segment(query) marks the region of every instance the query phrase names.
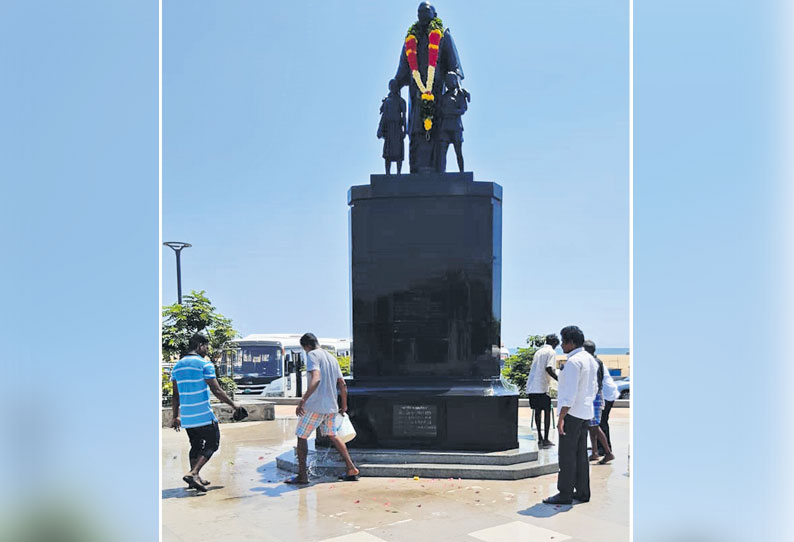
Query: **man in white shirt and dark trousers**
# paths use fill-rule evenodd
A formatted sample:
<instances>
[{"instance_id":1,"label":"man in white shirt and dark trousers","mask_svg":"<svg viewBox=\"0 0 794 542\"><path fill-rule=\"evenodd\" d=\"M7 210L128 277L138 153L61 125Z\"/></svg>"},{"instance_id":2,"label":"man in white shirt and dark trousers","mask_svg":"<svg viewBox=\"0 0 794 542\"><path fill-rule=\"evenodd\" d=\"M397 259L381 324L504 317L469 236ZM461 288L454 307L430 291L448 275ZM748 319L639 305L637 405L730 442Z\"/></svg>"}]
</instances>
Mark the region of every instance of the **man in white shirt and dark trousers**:
<instances>
[{"instance_id":1,"label":"man in white shirt and dark trousers","mask_svg":"<svg viewBox=\"0 0 794 542\"><path fill-rule=\"evenodd\" d=\"M561 330L562 349L567 356L567 360L559 375L558 395L559 469L557 488L559 493L542 501L548 504L571 504L573 499L586 503L590 499L589 464L587 452L588 425L594 414L593 404L597 388L597 363L593 357L583 349L584 333L576 326L567 326Z\"/></svg>"},{"instance_id":2,"label":"man in white shirt and dark trousers","mask_svg":"<svg viewBox=\"0 0 794 542\"><path fill-rule=\"evenodd\" d=\"M549 439L551 408L551 399L548 393L551 379L557 380L555 369L556 355L555 348L559 344L559 340L555 334L548 334L545 339L545 344L539 349L534 354L530 371L527 381L526 390L529 401L530 407L534 412L535 422L538 433L538 448L547 448L554 445ZM545 413L544 435L541 434L541 413Z\"/></svg>"}]
</instances>

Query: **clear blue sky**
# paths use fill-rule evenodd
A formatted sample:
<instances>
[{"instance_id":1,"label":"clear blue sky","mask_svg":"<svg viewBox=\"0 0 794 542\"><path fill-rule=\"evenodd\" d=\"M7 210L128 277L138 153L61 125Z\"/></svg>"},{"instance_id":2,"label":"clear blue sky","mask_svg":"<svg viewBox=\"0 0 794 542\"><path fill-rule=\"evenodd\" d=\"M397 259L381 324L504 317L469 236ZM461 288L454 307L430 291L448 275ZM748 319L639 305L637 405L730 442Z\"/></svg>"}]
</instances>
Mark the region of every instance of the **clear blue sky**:
<instances>
[{"instance_id":1,"label":"clear blue sky","mask_svg":"<svg viewBox=\"0 0 794 542\"><path fill-rule=\"evenodd\" d=\"M5 77L0 89L3 117L0 127L0 228L3 235L3 306L0 327L15 339L6 343L0 367L9 385L0 398L0 409L8 423L1 447L0 539L4 539L4 523L28 510L38 525L56 508L89 524L99 523L107 534L98 539L134 542L157 539L158 420L159 416L157 260L158 256L158 45L157 2L133 0L86 1L0 2L0 68ZM128 473L123 484L119 483L120 469Z\"/></svg>"},{"instance_id":2,"label":"clear blue sky","mask_svg":"<svg viewBox=\"0 0 794 542\"><path fill-rule=\"evenodd\" d=\"M163 239L187 241L194 245L183 252L183 293L201 288L242 333L314 331L325 336L350 337L347 189L382 171L381 142L375 138L380 102L395 71L406 28L416 19L417 0L394 2L263 2L256 0L216 3L170 0L163 7ZM573 322L601 346L628 346L629 192L628 161L629 34L627 1L592 2L500 2L500 9L477 2L436 2L437 11L456 39L472 101L464 120L466 168L479 180L498 182L504 187L502 333L506 346L521 346L528 334L555 332ZM163 303L170 304L176 299L175 261L171 249L163 249ZM306 264L313 253L322 255L323 266Z\"/></svg>"}]
</instances>

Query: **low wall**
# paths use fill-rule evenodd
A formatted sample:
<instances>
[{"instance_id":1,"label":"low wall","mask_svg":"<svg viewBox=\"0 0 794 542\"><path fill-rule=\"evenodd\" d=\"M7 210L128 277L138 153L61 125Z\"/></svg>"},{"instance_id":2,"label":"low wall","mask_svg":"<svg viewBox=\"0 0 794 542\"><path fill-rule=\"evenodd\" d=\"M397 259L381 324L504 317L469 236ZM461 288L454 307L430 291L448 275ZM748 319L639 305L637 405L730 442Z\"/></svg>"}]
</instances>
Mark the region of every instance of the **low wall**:
<instances>
[{"instance_id":1,"label":"low wall","mask_svg":"<svg viewBox=\"0 0 794 542\"><path fill-rule=\"evenodd\" d=\"M626 377L631 375L631 356L628 354L597 354L598 357L608 369L621 369L621 376ZM564 363L567 358L566 354L558 354L556 358L557 368L559 368Z\"/></svg>"},{"instance_id":2,"label":"low wall","mask_svg":"<svg viewBox=\"0 0 794 542\"><path fill-rule=\"evenodd\" d=\"M617 399L619 400L614 401L613 408L630 408L630 399L623 400ZM529 399L519 399L519 407L529 407ZM555 409L557 406L557 400L552 398L552 404Z\"/></svg>"},{"instance_id":3,"label":"low wall","mask_svg":"<svg viewBox=\"0 0 794 542\"><path fill-rule=\"evenodd\" d=\"M244 401L237 401L248 411L248 417L241 421L263 421L275 419L275 403L271 401L254 401L250 402ZM211 404L214 413L220 423L234 423L232 418L233 410L230 406L222 403ZM170 406L162 408L162 427L170 427L173 420L173 408Z\"/></svg>"},{"instance_id":4,"label":"low wall","mask_svg":"<svg viewBox=\"0 0 794 542\"><path fill-rule=\"evenodd\" d=\"M269 397L267 400L279 405L296 405L300 402L300 398L289 398ZM630 400L616 400L614 403L613 408L630 408ZM519 407L529 407L528 399L519 399ZM556 407L557 403L556 399L552 399L552 404Z\"/></svg>"}]
</instances>

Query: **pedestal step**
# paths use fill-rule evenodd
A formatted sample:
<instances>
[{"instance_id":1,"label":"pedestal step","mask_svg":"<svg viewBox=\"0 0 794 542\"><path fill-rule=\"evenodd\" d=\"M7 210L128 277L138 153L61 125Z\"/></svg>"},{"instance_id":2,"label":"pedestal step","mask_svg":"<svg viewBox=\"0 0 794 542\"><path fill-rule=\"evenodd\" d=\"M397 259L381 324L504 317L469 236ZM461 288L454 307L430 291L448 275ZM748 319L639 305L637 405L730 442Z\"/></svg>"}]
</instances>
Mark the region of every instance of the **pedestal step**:
<instances>
[{"instance_id":1,"label":"pedestal step","mask_svg":"<svg viewBox=\"0 0 794 542\"><path fill-rule=\"evenodd\" d=\"M351 456L364 477L401 477L482 479L487 480L514 480L556 473L558 469L556 449L538 451L534 442L523 441L523 449L487 453L465 452L446 452L415 450L383 450L351 451ZM308 463L311 474L315 476L336 476L344 472L344 462L335 450L313 449L314 443L311 439ZM297 461L294 449L277 456L277 467L290 472L297 472Z\"/></svg>"},{"instance_id":2,"label":"pedestal step","mask_svg":"<svg viewBox=\"0 0 794 542\"><path fill-rule=\"evenodd\" d=\"M351 455L356 462L372 464L417 463L428 464L498 465L510 465L538 460L538 450L535 441L529 440L520 440L518 449L495 452L485 452L401 449L350 449ZM315 448L318 454L328 453L333 460L341 461L341 456L332 448L326 451L323 447Z\"/></svg>"}]
</instances>

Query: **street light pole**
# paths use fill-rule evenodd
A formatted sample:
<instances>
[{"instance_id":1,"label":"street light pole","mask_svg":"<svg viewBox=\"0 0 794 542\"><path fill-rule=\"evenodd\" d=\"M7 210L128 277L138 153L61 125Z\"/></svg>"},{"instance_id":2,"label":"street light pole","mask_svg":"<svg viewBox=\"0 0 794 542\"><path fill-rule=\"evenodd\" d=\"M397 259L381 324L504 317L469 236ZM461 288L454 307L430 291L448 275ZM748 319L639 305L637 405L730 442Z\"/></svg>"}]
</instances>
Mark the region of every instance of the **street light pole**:
<instances>
[{"instance_id":1,"label":"street light pole","mask_svg":"<svg viewBox=\"0 0 794 542\"><path fill-rule=\"evenodd\" d=\"M191 247L192 245L188 243L182 242L164 242L163 245L168 247L174 250L176 257L177 284L178 294L178 302L181 306L182 302L181 277L181 251L185 248Z\"/></svg>"}]
</instances>

